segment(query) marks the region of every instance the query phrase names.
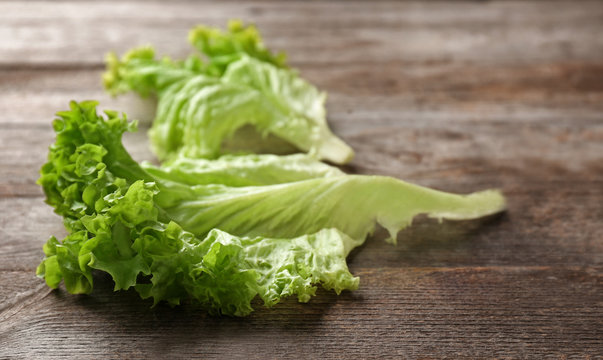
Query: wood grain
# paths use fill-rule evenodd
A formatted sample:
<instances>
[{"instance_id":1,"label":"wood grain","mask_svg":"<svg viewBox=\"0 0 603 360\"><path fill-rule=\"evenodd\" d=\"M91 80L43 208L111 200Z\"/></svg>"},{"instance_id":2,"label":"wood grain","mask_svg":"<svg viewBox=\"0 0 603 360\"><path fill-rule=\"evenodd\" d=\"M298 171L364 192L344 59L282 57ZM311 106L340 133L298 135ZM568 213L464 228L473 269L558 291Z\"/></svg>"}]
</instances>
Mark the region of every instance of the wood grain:
<instances>
[{"instance_id":1,"label":"wood grain","mask_svg":"<svg viewBox=\"0 0 603 360\"><path fill-rule=\"evenodd\" d=\"M121 2L83 2L61 1L53 3L6 1L0 16L0 48L2 63L13 66L38 64L91 65L100 63L105 52L111 50L122 52L133 46L152 43L163 53L181 56L191 51L184 43L189 28L199 23L221 26L230 18L239 18L259 24L271 48L288 50L293 63L327 63L362 62L369 65L402 58L406 61L447 61L499 63L510 62L530 63L545 60L598 59L603 41L598 32L603 11L598 1L583 1L578 7L570 1L559 1L545 4L521 1L495 1L477 5L471 2L448 4L444 2L339 2L320 4L314 2L288 1L227 2L218 6L208 1L192 1L176 2L168 7L160 2L129 1Z\"/></svg>"},{"instance_id":2,"label":"wood grain","mask_svg":"<svg viewBox=\"0 0 603 360\"><path fill-rule=\"evenodd\" d=\"M124 1L0 1L0 324L0 359L294 358L531 358L588 359L603 358L603 80L603 3L598 1L378 2L352 1L153 2L132 0ZM474 222L437 222L421 217L399 235L397 247L385 243L382 229L348 257L351 272L361 277L361 289L338 296L322 290L306 305L289 298L270 310L259 305L249 318L212 317L193 305L152 308L132 291L113 293L110 278L95 273L95 289L91 296L72 296L61 289L52 292L33 274L43 255L41 247L50 235L64 236L61 219L52 213L35 182L53 136L50 125L54 113L67 107L68 100L99 99L102 107L120 110L142 120L141 132L127 136L126 145L137 160L152 160L144 130L152 117L152 106L132 96L110 99L99 85L103 53L146 43L156 44L159 52L179 57L191 51L185 41L187 29L198 22L221 26L233 16L257 23L271 48L286 50L294 66L309 80L330 94L327 105L331 127L356 150L357 157L344 171L393 176L448 191L465 192L499 186L508 198L509 212Z\"/></svg>"},{"instance_id":3,"label":"wood grain","mask_svg":"<svg viewBox=\"0 0 603 360\"><path fill-rule=\"evenodd\" d=\"M269 358L340 358L347 354L363 358L435 357L502 358L556 356L579 353L583 357L600 353L600 334L596 326L601 324L600 292L601 282L600 269L531 267L467 268L384 268L368 270L353 269L362 279L361 290L338 296L324 292L307 304L301 305L290 299L271 309L260 309L247 318L215 318L189 305L174 309L162 306L152 309L132 292L112 294L109 282L96 281L101 284L91 296L73 296L61 291L54 292L38 289L23 300L29 303L17 313L0 317L0 347L10 350L10 356L26 358L73 356L79 358L165 358L216 357L264 359ZM36 285L27 273L11 273L8 280Z\"/></svg>"}]
</instances>

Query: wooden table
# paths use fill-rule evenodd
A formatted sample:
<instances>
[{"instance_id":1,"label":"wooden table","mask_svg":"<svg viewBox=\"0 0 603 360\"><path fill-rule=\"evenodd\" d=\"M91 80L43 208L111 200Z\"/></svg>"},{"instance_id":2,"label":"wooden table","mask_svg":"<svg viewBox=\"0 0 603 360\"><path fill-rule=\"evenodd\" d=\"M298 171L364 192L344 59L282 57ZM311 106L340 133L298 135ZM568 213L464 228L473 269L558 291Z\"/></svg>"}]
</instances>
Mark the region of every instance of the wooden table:
<instances>
[{"instance_id":1,"label":"wooden table","mask_svg":"<svg viewBox=\"0 0 603 360\"><path fill-rule=\"evenodd\" d=\"M130 0L122 1L0 2L0 359L75 358L80 359L143 358L417 358L601 358L603 348L603 2L543 1L435 2L342 1L332 2L151 2ZM385 243L382 230L349 257L350 270L361 278L360 290L337 295L323 291L307 305L289 299L271 309L260 308L248 318L214 318L191 306L151 308L132 291L113 293L110 279L99 274L91 296L72 296L63 289L51 292L33 272L43 255L41 246L51 234L64 235L60 218L52 213L35 182L53 136L50 124L55 112L66 108L70 99L99 99L104 107L131 111L136 98L109 99L100 86L104 54L111 49L121 52L138 44L154 43L161 54L187 55L186 31L196 23L223 26L230 17L256 22L271 48L288 51L291 62L306 78L329 93L328 108L331 127L357 151L351 172L389 175L446 191L465 192L500 186L508 198L509 211L503 215L475 222L438 224L421 217L399 236L397 248ZM144 130L126 140L136 159L151 159Z\"/></svg>"}]
</instances>

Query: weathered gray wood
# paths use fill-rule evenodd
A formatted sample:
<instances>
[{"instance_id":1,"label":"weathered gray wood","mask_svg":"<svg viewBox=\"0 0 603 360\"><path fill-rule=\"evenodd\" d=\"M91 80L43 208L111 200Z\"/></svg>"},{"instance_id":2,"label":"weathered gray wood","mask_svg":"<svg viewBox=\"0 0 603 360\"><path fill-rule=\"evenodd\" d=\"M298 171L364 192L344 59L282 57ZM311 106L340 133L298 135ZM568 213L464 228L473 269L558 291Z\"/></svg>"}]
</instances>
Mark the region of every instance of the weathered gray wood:
<instances>
[{"instance_id":1,"label":"weathered gray wood","mask_svg":"<svg viewBox=\"0 0 603 360\"><path fill-rule=\"evenodd\" d=\"M528 125L517 126L518 132L507 132L504 123L477 123L462 125L451 123L429 128L423 124L417 128L414 124L358 129L356 134L342 135L357 151L357 157L349 167L360 172L375 172L397 176L414 181L427 181L423 185L448 186L452 189L462 187L463 182L473 186L487 180L493 187L522 180L528 188L539 186L538 182L559 181L601 181L601 156L603 144L600 140L603 131L593 126L576 126L569 128L562 126ZM4 169L0 176L0 184L9 192L8 184L33 184L39 168L46 160L48 146L54 141L54 135L49 125L35 126L6 125L0 135L0 150L5 155L0 160ZM126 145L136 160L153 160L153 155L149 153L145 127L138 132L125 134ZM542 173L547 178L537 179L538 173ZM473 175L480 173L479 178ZM524 181L531 180L531 184Z\"/></svg>"},{"instance_id":2,"label":"weathered gray wood","mask_svg":"<svg viewBox=\"0 0 603 360\"><path fill-rule=\"evenodd\" d=\"M0 17L0 62L14 66L37 64L98 64L108 50L124 51L134 45L152 43L163 53L181 56L189 52L185 37L190 27L199 23L223 26L229 18L239 18L258 23L271 48L286 50L295 63L326 63L361 62L368 65L402 58L408 61L511 62L530 63L554 59L599 59L603 40L599 33L603 10L598 1L586 1L577 6L571 1L546 3L515 1L488 2L477 6L470 2L450 3L442 2L347 2L323 3L296 1L288 2L227 2L218 6L210 1L176 2L167 7L160 2L15 2L2 2Z\"/></svg>"},{"instance_id":3,"label":"weathered gray wood","mask_svg":"<svg viewBox=\"0 0 603 360\"><path fill-rule=\"evenodd\" d=\"M363 71L361 65L338 67L332 66L322 70L327 76L320 76L320 68L311 67L303 73L329 93L328 107L331 126L358 151L353 165L355 171L392 175L438 187L449 185L451 190L455 189L453 180L459 183L480 181L485 186L497 186L518 180L517 175L530 176L532 182L546 180L562 180L569 177L584 180L600 180L600 161L603 150L603 92L597 85L603 83L603 74L596 66L584 64L567 67L551 64L552 70L501 66L472 67L468 70L461 66L434 67L430 65L416 66L405 73L394 72L397 85L390 92L384 91L387 69L371 68ZM6 156L0 159L4 167L0 184L6 193L15 193L23 190L5 188L8 183L33 187L38 169L46 157L45 150L53 136L49 126L55 111L66 108L69 99L100 99L102 107L126 111L131 117L143 119L140 132L130 136L129 147L136 159L151 159L144 137L145 127L152 115L145 103L133 95L112 99L103 92L99 82L100 70L42 70L6 71L0 71L0 90L8 96L0 97L0 105L8 110L0 118L5 129L0 135L0 149ZM358 72L362 70L366 79L378 79L360 86L344 77L346 71L359 78ZM428 89L416 94L413 83ZM488 86L476 81L480 76ZM465 191L470 191L473 184L467 184Z\"/></svg>"},{"instance_id":4,"label":"weathered gray wood","mask_svg":"<svg viewBox=\"0 0 603 360\"><path fill-rule=\"evenodd\" d=\"M131 0L107 2L84 1L32 2L0 1L0 358L340 358L350 356L362 358L603 358L603 88L603 4L597 1L379 2L349 1L321 2L152 2ZM110 279L97 273L92 296L71 296L63 290L49 291L33 273L42 256L42 245L50 235L64 236L61 219L52 213L35 181L53 135L49 124L55 112L66 108L68 100L99 99L102 107L125 111L132 117L149 119L149 109L134 96L110 100L100 86L103 53L112 49L122 51L141 43L155 43L160 51L183 57L189 50L185 40L187 29L197 22L221 26L233 16L257 23L272 48L286 50L304 77L329 93L328 106L331 127L356 149L357 157L346 170L359 173L385 174L445 190L465 192L500 186L509 200L509 212L483 221L441 224L422 218L400 234L396 248L381 241L385 234L380 230L349 258L350 270L361 278L361 289L338 296L323 291L307 305L288 299L271 310L261 308L246 319L214 318L188 304L174 310L162 305L153 310L132 291L113 293ZM127 136L126 145L137 160L152 159L144 131Z\"/></svg>"},{"instance_id":5,"label":"weathered gray wood","mask_svg":"<svg viewBox=\"0 0 603 360\"><path fill-rule=\"evenodd\" d=\"M362 278L361 290L339 296L324 292L307 304L298 304L292 298L269 310L260 308L248 318L215 318L190 306L171 309L166 306L150 309L150 302L141 302L133 292L112 293L109 281L97 281L98 289L92 296L73 296L60 291L50 293L24 272L1 273L0 285L21 283L20 301L25 304L17 312L0 312L0 347L8 355L20 358L126 358L130 359L211 357L224 358L338 358L350 356L373 359L406 357L421 358L504 358L553 356L561 359L569 355L580 358L595 358L602 355L601 331L603 312L601 305L601 268L527 267L450 268L397 268L365 269L352 267Z\"/></svg>"},{"instance_id":6,"label":"weathered gray wood","mask_svg":"<svg viewBox=\"0 0 603 360\"><path fill-rule=\"evenodd\" d=\"M399 234L397 247L384 242L385 231L380 230L360 248L350 255L350 260L366 268L378 268L383 266L398 267L451 266L455 267L470 266L534 266L582 266L603 266L603 242L594 240L602 230L602 225L596 221L601 217L600 200L601 190L588 189L588 184L578 183L583 190L570 190L566 185L554 191L537 190L537 195L543 200L537 201L531 192L509 194L510 209L507 215L471 222L446 222L439 224L435 221L422 218L417 219L413 225ZM60 221L43 202L41 197L22 198L17 197L0 200L0 215L3 232L0 247L0 271L35 269L43 256L41 246L52 234L61 239L65 234ZM22 221L23 217L30 221L26 226Z\"/></svg>"},{"instance_id":7,"label":"weathered gray wood","mask_svg":"<svg viewBox=\"0 0 603 360\"><path fill-rule=\"evenodd\" d=\"M597 62L584 62L545 61L537 65L495 65L479 64L471 65L450 63L442 64L419 63L410 65L401 60L372 67L361 63L341 64L303 64L300 69L303 76L328 93L329 117L336 127L342 121L341 131L352 132L364 122L379 125L403 124L413 122L419 125L428 120L446 122L506 122L530 124L537 122L553 125L567 125L600 124L600 113L603 109L603 65ZM0 67L0 106L3 110L1 122L48 124L57 110L66 107L69 100L98 99L103 106L135 113L136 117L146 114L140 100L135 96L126 95L112 99L103 92L100 77L104 67L100 64L93 69L48 68L16 69Z\"/></svg>"}]
</instances>

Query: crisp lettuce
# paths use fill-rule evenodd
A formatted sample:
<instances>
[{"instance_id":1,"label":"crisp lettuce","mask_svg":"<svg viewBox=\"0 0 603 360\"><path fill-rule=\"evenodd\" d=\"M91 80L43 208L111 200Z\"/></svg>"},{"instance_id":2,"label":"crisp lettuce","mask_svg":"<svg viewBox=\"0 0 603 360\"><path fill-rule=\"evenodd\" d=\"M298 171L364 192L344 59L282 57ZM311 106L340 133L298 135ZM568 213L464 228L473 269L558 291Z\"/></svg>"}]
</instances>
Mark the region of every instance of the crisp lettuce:
<instances>
[{"instance_id":1,"label":"crisp lettuce","mask_svg":"<svg viewBox=\"0 0 603 360\"><path fill-rule=\"evenodd\" d=\"M72 233L60 242L52 237L43 248L47 257L38 268L38 275L43 276L50 287L56 288L62 278L68 291L75 293L89 293L93 287L92 268L110 273L115 283L115 290L135 288L143 298L153 298L154 302L165 301L175 306L183 299L194 299L213 312L242 316L252 311L250 302L258 295L268 307L275 304L284 296L296 295L300 301L307 302L317 289L313 284L318 283L339 293L343 290L357 288L359 280L349 273L345 260L344 244L350 238L336 230L328 229L291 239L280 239L261 237L236 237L215 228L202 238L184 230L175 222L164 223L158 220L158 211L153 202L157 190L153 184L138 180L128 187L118 187L107 198L103 209L71 222Z\"/></svg>"},{"instance_id":2,"label":"crisp lettuce","mask_svg":"<svg viewBox=\"0 0 603 360\"><path fill-rule=\"evenodd\" d=\"M318 158L341 164L348 162L353 158L353 150L332 133L327 124L325 106L326 94L300 78L297 72L287 67L283 55L273 55L265 48L257 31L253 26L244 27L240 22L231 22L228 34L208 27L197 27L190 31L189 41L205 56L193 55L183 61L176 61L168 58L156 59L152 47L143 47L132 50L119 59L114 53L107 56L107 71L104 75L104 84L108 91L115 95L132 90L143 96L153 94L158 97L157 114L149 134L155 154L162 160L181 154L187 156L213 159L223 153L222 144L240 128L246 125L253 125L261 134L271 134L283 139L300 149Z\"/></svg>"},{"instance_id":3,"label":"crisp lettuce","mask_svg":"<svg viewBox=\"0 0 603 360\"><path fill-rule=\"evenodd\" d=\"M297 295L300 301L308 301L318 283L337 292L358 287L358 280L348 272L345 258L352 248L362 244L377 222L388 229L394 241L397 232L409 224L415 215L425 213L441 219L472 219L504 210L504 199L499 192L491 190L467 195L456 195L428 189L386 177L345 175L325 165L318 165L307 159L294 159L295 170L276 159L260 158L259 164L273 173L263 177L247 165L254 158L242 158L232 163L241 170L234 175L217 163L210 165L195 160L175 159L165 168L137 164L131 157L121 143L122 133L135 130L135 124L113 111L105 111L106 119L96 113L96 102L71 103L71 110L58 113L53 126L57 134L56 141L50 148L48 161L42 168L39 183L44 190L48 202L63 219L69 234L62 242L52 237L44 247L46 256L37 272L53 289L63 280L68 291L75 293L89 293L93 288L92 269L104 270L114 278L116 290L134 287L142 297L177 305L183 299L194 299L214 312L244 316L251 311L250 301L258 295L268 307L284 296Z\"/></svg>"},{"instance_id":4,"label":"crisp lettuce","mask_svg":"<svg viewBox=\"0 0 603 360\"><path fill-rule=\"evenodd\" d=\"M142 163L141 166L155 178L166 182L173 181L190 185L220 184L234 187L247 186L267 185L291 182L321 177L328 177L345 175L341 170L323 163L303 154L297 154L282 156L265 154L261 155L252 154L238 156L226 155L214 160L191 158L180 156L175 157L168 162L163 163L160 168L147 163Z\"/></svg>"},{"instance_id":5,"label":"crisp lettuce","mask_svg":"<svg viewBox=\"0 0 603 360\"><path fill-rule=\"evenodd\" d=\"M192 29L189 33L189 42L202 54L207 58L208 64L205 68L206 72L212 74L219 75L223 74L228 65L239 58L243 54L254 58L279 68L288 68L286 61L286 55L283 51L275 55L268 50L263 43L263 40L256 27L252 25L245 26L240 20L230 20L228 23L228 32L224 32L219 29L200 25Z\"/></svg>"},{"instance_id":6,"label":"crisp lettuce","mask_svg":"<svg viewBox=\"0 0 603 360\"><path fill-rule=\"evenodd\" d=\"M478 218L501 211L504 207L504 200L498 191L488 190L467 195L459 195L442 192L411 184L389 177L379 176L348 175L344 176L326 177L275 185L234 188L217 184L197 186L185 186L175 183L167 184L165 191L158 193L156 200L171 218L190 231L202 234L214 228L218 228L236 235L264 235L278 237L293 237L327 228L336 228L347 234L354 240L353 247L362 244L367 235L373 232L376 222L387 229L390 235L388 241L395 243L398 232L409 225L416 215L425 214L432 218L458 220Z\"/></svg>"}]
</instances>

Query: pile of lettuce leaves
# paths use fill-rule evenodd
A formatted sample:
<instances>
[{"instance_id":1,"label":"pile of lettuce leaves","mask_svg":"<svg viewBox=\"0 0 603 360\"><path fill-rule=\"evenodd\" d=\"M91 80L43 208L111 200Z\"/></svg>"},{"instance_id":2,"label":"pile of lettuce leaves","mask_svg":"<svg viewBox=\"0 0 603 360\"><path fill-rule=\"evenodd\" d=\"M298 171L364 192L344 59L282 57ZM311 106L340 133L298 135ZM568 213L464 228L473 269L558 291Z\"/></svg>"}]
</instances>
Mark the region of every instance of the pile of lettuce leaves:
<instances>
[{"instance_id":1,"label":"pile of lettuce leaves","mask_svg":"<svg viewBox=\"0 0 603 360\"><path fill-rule=\"evenodd\" d=\"M107 90L116 95L130 90L158 99L157 115L150 132L152 146L162 164L137 163L122 144L123 133L136 130L136 123L116 111L98 111L96 101L70 102L70 110L58 112L53 124L57 140L49 148L48 162L42 167L39 181L48 202L63 219L68 235L61 241L52 236L44 246L45 257L36 272L52 288L57 288L62 280L69 293L86 294L93 290L93 271L104 271L113 278L116 290L135 289L143 298L175 305L185 301L197 302L213 313L243 316L252 312L251 302L258 296L268 307L293 294L303 303L315 295L317 285L339 292L357 289L360 280L349 272L345 259L352 249L362 244L378 223L388 230L394 244L398 231L409 225L415 215L426 214L433 218L460 220L477 218L505 210L504 197L495 189L464 195L449 194L381 176L349 175L319 159L341 164L350 160L354 152L328 129L324 105L325 95L299 77L297 73L286 66L284 55L274 55L265 48L256 28L232 21L227 32L200 26L190 32L190 41L200 52L182 61L155 58L151 47L135 49L120 59L110 54L104 79ZM246 123L283 139L308 154L277 155L263 154L222 154L221 143Z\"/></svg>"}]
</instances>

